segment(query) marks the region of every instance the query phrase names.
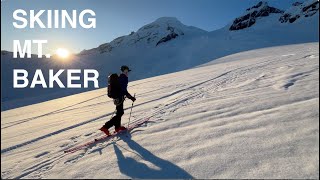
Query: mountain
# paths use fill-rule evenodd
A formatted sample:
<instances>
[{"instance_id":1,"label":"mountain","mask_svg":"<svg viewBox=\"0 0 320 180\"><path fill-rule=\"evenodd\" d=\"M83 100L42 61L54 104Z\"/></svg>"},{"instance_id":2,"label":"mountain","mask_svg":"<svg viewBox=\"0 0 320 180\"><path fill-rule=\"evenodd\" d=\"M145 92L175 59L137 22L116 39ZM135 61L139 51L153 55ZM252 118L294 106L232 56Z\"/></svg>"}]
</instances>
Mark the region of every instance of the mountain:
<instances>
[{"instance_id":1,"label":"mountain","mask_svg":"<svg viewBox=\"0 0 320 180\"><path fill-rule=\"evenodd\" d=\"M308 0L303 3L299 2L293 3L291 8L290 8L285 12L283 14L279 19L281 23L292 23L296 21L298 19L308 18L315 15L318 11L319 13L319 1Z\"/></svg>"},{"instance_id":2,"label":"mountain","mask_svg":"<svg viewBox=\"0 0 320 180\"><path fill-rule=\"evenodd\" d=\"M284 11L281 10L273 7L270 7L267 2L263 2L261 1L256 5L252 7L247 9L244 15L240 17L235 19L233 23L230 27L229 29L232 31L233 30L238 30L250 27L255 24L255 22L259 20L261 18L266 17L272 14L282 14Z\"/></svg>"},{"instance_id":3,"label":"mountain","mask_svg":"<svg viewBox=\"0 0 320 180\"><path fill-rule=\"evenodd\" d=\"M240 17L235 19L229 29L232 31L237 30L248 28L255 24L257 20L258 21L259 21L265 17L276 15L281 15L280 19L278 20L282 23L292 23L298 19L301 18L307 18L311 17L317 13L319 12L319 1L315 0L308 0L304 2L297 2L293 3L291 7L287 10L285 11L269 6L267 2L262 1L260 2L256 5L252 7L247 9L244 15Z\"/></svg>"},{"instance_id":4,"label":"mountain","mask_svg":"<svg viewBox=\"0 0 320 180\"><path fill-rule=\"evenodd\" d=\"M291 8L299 7L302 13L309 16L300 18L291 23L281 22L282 17L291 10L284 11L270 6L265 2L260 2L256 5L248 9L239 17L222 28L214 31L208 32L195 27L185 25L175 18L167 17L160 18L127 35L117 38L110 42L88 50L84 50L73 56L71 61L62 62L54 59L42 59L32 58L27 60L21 59L13 59L8 52L1 53L2 72L1 87L7 87L2 90L1 106L2 110L6 110L49 100L85 91L92 90L94 88L80 89L63 89L57 88L49 89L45 89L38 87L34 89L27 88L21 89L12 89L12 72L14 68L18 68L27 69L32 77L36 69L42 69L47 78L48 69L54 69L55 72L61 69L73 68L74 69L94 69L98 70L100 74L99 81L100 87L106 87L107 79L107 75L115 72L119 72L119 67L124 64L128 65L133 70L130 75L129 80L137 80L179 71L195 67L208 62L208 61L239 52L260 48L276 46L312 42L319 42L318 32L319 18L318 1L314 0L299 5L295 4ZM66 83L66 75L63 74L61 79ZM246 19L249 13L252 18Z\"/></svg>"},{"instance_id":5,"label":"mountain","mask_svg":"<svg viewBox=\"0 0 320 180\"><path fill-rule=\"evenodd\" d=\"M140 80L129 83L129 91L138 94L132 110L130 122L136 123L149 117L149 121L127 134L123 134L107 141L102 141L71 154L64 154L65 150L103 136L98 129L111 118L114 107L113 101L105 96L106 88L91 91L7 111L1 113L1 178L6 179L176 179L319 179L319 42L313 43L266 48L243 52L216 59L201 67ZM124 101L125 112L121 123L127 126L132 101Z\"/></svg>"},{"instance_id":6,"label":"mountain","mask_svg":"<svg viewBox=\"0 0 320 180\"><path fill-rule=\"evenodd\" d=\"M108 43L103 44L96 48L88 50L84 50L79 53L79 55L87 55L99 53L110 53L115 48L143 47L154 47L174 39L180 36L198 36L207 33L207 32L198 28L190 26L187 26L181 23L178 19L171 17L162 17L153 22L142 27L136 32L132 32L128 35L119 37Z\"/></svg>"}]
</instances>

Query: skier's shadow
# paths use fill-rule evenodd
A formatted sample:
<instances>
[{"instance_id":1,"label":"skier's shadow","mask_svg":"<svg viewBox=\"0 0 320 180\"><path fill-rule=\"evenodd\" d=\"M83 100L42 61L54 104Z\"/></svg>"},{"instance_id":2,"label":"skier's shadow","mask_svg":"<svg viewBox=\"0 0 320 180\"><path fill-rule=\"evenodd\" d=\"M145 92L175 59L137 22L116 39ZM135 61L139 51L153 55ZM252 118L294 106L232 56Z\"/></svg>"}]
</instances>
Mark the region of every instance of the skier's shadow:
<instances>
[{"instance_id":1,"label":"skier's shadow","mask_svg":"<svg viewBox=\"0 0 320 180\"><path fill-rule=\"evenodd\" d=\"M184 179L189 179L193 178L190 174L181 168L174 164L168 161L162 159L156 156L149 151L138 144L129 137L123 137L122 140L127 143L132 150L136 152L132 152L140 156L143 160L147 161L157 167L152 168L141 162L139 162L133 158L129 157L125 157L120 149L116 143L113 144L118 161L118 165L121 173L125 174L133 179L138 178L164 179L172 178L177 179L177 178Z\"/></svg>"}]
</instances>

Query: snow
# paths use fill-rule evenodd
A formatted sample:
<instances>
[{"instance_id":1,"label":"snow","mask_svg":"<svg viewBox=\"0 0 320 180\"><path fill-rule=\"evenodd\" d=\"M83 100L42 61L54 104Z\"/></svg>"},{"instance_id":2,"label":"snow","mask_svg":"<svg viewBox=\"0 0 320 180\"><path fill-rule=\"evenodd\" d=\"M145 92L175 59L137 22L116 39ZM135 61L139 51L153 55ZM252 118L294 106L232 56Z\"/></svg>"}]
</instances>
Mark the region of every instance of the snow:
<instances>
[{"instance_id":1,"label":"snow","mask_svg":"<svg viewBox=\"0 0 320 180\"><path fill-rule=\"evenodd\" d=\"M61 69L96 69L99 73L99 87L106 87L106 77L111 73L118 73L120 65L128 65L133 71L131 78L133 80L137 80L180 71L195 67L219 58L236 53L261 48L285 45L315 42L319 42L319 10L312 16L300 18L292 23L281 23L279 20L282 14L272 13L265 17L259 17L257 21L251 27L235 31L229 31L232 22L220 29L208 32L195 27L185 25L176 18L170 17L164 17L157 19L153 22L146 25L131 34L119 37L112 41L101 45L96 48L85 50L78 54L70 61L62 63L53 58L51 59L38 59L34 57L26 61L25 59L12 59L12 54L6 52L2 53L1 57L2 69L2 77L1 82L4 87L8 87L3 92L1 100L1 109L2 111L33 104L85 91L94 90L93 85L86 89L62 89L58 88L52 89L46 89L39 87L32 89L14 89L12 85L13 81L12 73L14 69L27 69L31 77L36 69L41 69L44 74L48 74L47 70L52 69L56 72ZM249 10L250 11L268 7L266 3L263 3L260 7ZM299 7L301 8L310 4L316 0L306 2ZM67 78L62 76L62 83L66 84Z\"/></svg>"},{"instance_id":2,"label":"snow","mask_svg":"<svg viewBox=\"0 0 320 180\"><path fill-rule=\"evenodd\" d=\"M286 178L319 178L319 42L258 49L229 55L192 69L135 81L129 83L129 91L138 95L133 109L131 122L147 117L151 117L149 122L134 130L129 137L123 135L111 141L102 142L72 154L64 154L66 149L91 140L102 135L98 130L110 117L114 109L112 101L107 97L105 88L1 112L1 178L8 178ZM131 101L125 101L125 113L122 123L127 124Z\"/></svg>"},{"instance_id":3,"label":"snow","mask_svg":"<svg viewBox=\"0 0 320 180\"><path fill-rule=\"evenodd\" d=\"M319 9L319 1L317 0L307 0L302 3L294 3L289 9L284 12L282 17L281 17L280 21L284 23L292 23L288 20L291 19L294 23L298 18L298 21L302 21L304 19L314 15Z\"/></svg>"},{"instance_id":4,"label":"snow","mask_svg":"<svg viewBox=\"0 0 320 180\"><path fill-rule=\"evenodd\" d=\"M119 37L115 39L109 43L103 44L110 47L112 47L111 50L120 48L121 49L116 51L123 51L127 48L148 48L157 46L157 42L158 42L169 34L173 32L181 36L185 36L192 37L202 35L208 33L207 31L191 26L187 26L181 23L177 18L173 17L162 17L157 19L153 22L143 26L137 32L133 32L129 35ZM90 50L81 51L80 55L90 55L100 53L101 49L94 48Z\"/></svg>"}]
</instances>

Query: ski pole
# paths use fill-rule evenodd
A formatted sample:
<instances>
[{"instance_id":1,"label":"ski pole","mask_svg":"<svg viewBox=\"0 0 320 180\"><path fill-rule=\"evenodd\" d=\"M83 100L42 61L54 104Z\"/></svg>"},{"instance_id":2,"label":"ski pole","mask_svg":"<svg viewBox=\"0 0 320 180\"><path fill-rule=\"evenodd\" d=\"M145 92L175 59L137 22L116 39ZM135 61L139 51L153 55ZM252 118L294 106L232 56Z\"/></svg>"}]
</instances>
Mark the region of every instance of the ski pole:
<instances>
[{"instance_id":1,"label":"ski pole","mask_svg":"<svg viewBox=\"0 0 320 180\"><path fill-rule=\"evenodd\" d=\"M129 126L131 115L132 110L134 102L133 100L130 112L129 119L128 123L127 128L129 128ZM135 98L135 93L134 96Z\"/></svg>"}]
</instances>

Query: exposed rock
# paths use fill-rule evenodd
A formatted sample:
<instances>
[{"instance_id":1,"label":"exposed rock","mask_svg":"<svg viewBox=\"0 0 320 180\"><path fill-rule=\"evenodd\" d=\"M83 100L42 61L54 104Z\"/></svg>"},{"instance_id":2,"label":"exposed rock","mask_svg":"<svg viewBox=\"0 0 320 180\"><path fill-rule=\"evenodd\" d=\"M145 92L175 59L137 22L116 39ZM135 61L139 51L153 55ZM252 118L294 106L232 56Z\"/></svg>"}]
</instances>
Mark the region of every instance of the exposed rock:
<instances>
[{"instance_id":1,"label":"exposed rock","mask_svg":"<svg viewBox=\"0 0 320 180\"><path fill-rule=\"evenodd\" d=\"M256 22L259 18L268 16L272 13L281 13L285 12L281 10L273 7L268 6L268 3L266 2L259 2L258 4L252 7L247 9L245 15L235 19L229 30L238 30L250 27Z\"/></svg>"},{"instance_id":2,"label":"exposed rock","mask_svg":"<svg viewBox=\"0 0 320 180\"><path fill-rule=\"evenodd\" d=\"M291 8L288 9L279 19L280 22L283 23L292 23L294 22L298 19L302 17L310 17L319 12L319 1L315 0L311 1L307 1L303 3L297 2L293 3Z\"/></svg>"},{"instance_id":3,"label":"exposed rock","mask_svg":"<svg viewBox=\"0 0 320 180\"><path fill-rule=\"evenodd\" d=\"M160 42L159 40L156 45L157 46L162 43L169 41L177 37L178 35L179 37L179 35L173 32L174 33L168 34L165 38L164 36L161 40L160 38Z\"/></svg>"},{"instance_id":4,"label":"exposed rock","mask_svg":"<svg viewBox=\"0 0 320 180\"><path fill-rule=\"evenodd\" d=\"M302 8L302 11L306 18L307 17L312 16L319 11L319 1L317 0L316 1L309 5Z\"/></svg>"},{"instance_id":5,"label":"exposed rock","mask_svg":"<svg viewBox=\"0 0 320 180\"><path fill-rule=\"evenodd\" d=\"M170 31L170 33L166 36L162 38L157 42L156 46L157 46L162 43L169 41L175 38L180 35L184 35L185 34L181 31L177 30L179 32L175 32L175 28L168 25L167 30L168 31ZM180 34L177 34L178 33Z\"/></svg>"}]
</instances>

